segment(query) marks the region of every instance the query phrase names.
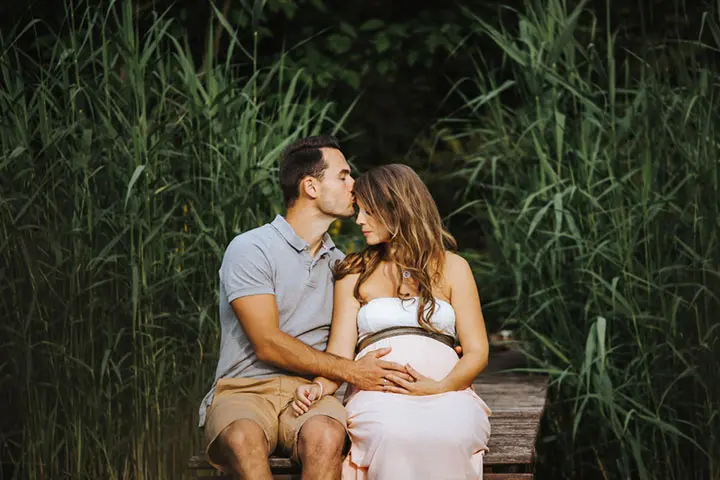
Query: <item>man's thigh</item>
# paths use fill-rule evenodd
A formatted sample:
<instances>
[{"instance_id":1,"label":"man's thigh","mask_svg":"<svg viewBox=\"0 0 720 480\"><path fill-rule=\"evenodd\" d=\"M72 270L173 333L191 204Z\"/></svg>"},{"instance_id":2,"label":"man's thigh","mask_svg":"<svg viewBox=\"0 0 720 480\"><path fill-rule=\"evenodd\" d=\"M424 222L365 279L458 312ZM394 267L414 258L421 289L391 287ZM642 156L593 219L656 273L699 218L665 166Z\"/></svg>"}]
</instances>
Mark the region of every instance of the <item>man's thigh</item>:
<instances>
[{"instance_id":1,"label":"man's thigh","mask_svg":"<svg viewBox=\"0 0 720 480\"><path fill-rule=\"evenodd\" d=\"M279 382L277 378L263 379L252 379L238 378L236 379L223 379L219 380L213 400L207 414L204 430L206 449L206 454L210 463L217 467L224 463L221 458L214 458L219 450L224 450L217 445L220 440L221 433L238 420L249 420L257 424L264 434L269 453L276 448L278 440L278 422L279 406L276 400L278 396Z\"/></svg>"},{"instance_id":2,"label":"man's thigh","mask_svg":"<svg viewBox=\"0 0 720 480\"><path fill-rule=\"evenodd\" d=\"M346 442L345 451L349 445L349 437L347 433L347 412L345 408L336 397L328 395L312 405L309 411L297 417L289 403L280 414L278 432L278 447L285 453L290 455L292 459L299 463L298 452L297 448L300 431L305 423L317 416L324 416L337 421L337 426L345 431ZM297 384L306 383L310 382L303 379L299 379Z\"/></svg>"}]
</instances>

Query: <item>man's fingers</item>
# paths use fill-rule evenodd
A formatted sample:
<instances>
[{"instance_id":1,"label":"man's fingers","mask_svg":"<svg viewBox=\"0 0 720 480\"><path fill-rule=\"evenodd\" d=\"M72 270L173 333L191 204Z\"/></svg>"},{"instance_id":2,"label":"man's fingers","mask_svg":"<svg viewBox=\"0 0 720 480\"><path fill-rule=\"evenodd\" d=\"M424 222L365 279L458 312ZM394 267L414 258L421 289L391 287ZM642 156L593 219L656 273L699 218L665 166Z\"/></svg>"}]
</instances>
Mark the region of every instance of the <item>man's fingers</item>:
<instances>
[{"instance_id":1,"label":"man's fingers","mask_svg":"<svg viewBox=\"0 0 720 480\"><path fill-rule=\"evenodd\" d=\"M384 361L380 361L379 366L385 370L391 370L401 372L407 372L406 367L403 365L393 362Z\"/></svg>"},{"instance_id":2,"label":"man's fingers","mask_svg":"<svg viewBox=\"0 0 720 480\"><path fill-rule=\"evenodd\" d=\"M377 358L379 358L388 354L392 351L390 347L385 347L372 351L371 354L373 355Z\"/></svg>"},{"instance_id":3,"label":"man's fingers","mask_svg":"<svg viewBox=\"0 0 720 480\"><path fill-rule=\"evenodd\" d=\"M375 384L376 385L369 386L368 388L364 388L361 390L368 391L383 391L383 385L379 385Z\"/></svg>"}]
</instances>

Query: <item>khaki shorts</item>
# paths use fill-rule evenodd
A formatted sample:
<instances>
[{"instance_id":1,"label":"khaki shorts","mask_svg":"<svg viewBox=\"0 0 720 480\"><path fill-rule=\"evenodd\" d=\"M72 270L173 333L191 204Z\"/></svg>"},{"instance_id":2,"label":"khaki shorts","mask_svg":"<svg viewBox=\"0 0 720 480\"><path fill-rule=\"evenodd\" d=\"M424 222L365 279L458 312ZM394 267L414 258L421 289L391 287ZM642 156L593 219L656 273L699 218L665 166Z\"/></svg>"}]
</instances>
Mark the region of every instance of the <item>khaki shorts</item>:
<instances>
[{"instance_id":1,"label":"khaki shorts","mask_svg":"<svg viewBox=\"0 0 720 480\"><path fill-rule=\"evenodd\" d=\"M223 378L218 381L212 403L208 410L204 430L207 457L209 462L217 468L223 467L210 457L210 448L221 432L236 420L246 419L251 420L258 424L265 434L268 444L270 453L278 450L298 462L297 443L299 432L306 421L317 415L323 415L336 420L347 430L347 412L338 399L329 395L314 403L308 412L297 417L290 405L297 386L312 383L303 377L279 376L264 379L242 378ZM349 444L346 440L346 451Z\"/></svg>"}]
</instances>

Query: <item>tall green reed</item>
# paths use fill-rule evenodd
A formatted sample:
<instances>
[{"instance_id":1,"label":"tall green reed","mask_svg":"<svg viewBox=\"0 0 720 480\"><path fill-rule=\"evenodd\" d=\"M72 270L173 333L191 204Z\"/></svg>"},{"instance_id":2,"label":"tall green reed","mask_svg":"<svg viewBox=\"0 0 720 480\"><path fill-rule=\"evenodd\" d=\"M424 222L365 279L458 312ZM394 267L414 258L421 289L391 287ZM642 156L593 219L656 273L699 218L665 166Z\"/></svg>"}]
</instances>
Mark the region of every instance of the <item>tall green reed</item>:
<instances>
[{"instance_id":1,"label":"tall green reed","mask_svg":"<svg viewBox=\"0 0 720 480\"><path fill-rule=\"evenodd\" d=\"M38 39L38 51L29 55L16 46L17 37L2 39L0 63L0 268L4 281L0 287L3 348L9 352L2 366L3 375L18 379L10 394L22 407L11 429L0 436L4 461L14 464L12 478L178 478L190 452L198 446L196 407L212 380L219 334L216 322L217 270L225 246L234 235L264 223L283 208L276 176L277 160L283 147L299 136L337 131L340 125L329 118L329 105L319 103L297 73L289 77L282 60L268 70L254 69L251 55L244 66L231 62L243 48L227 21L218 13L218 23L230 40L227 60L217 59L208 51L205 65L197 65L184 38L169 35L172 20L158 12L148 30L139 30L130 0L100 8L68 4L66 32ZM18 34L33 35L32 25Z\"/></svg>"},{"instance_id":2,"label":"tall green reed","mask_svg":"<svg viewBox=\"0 0 720 480\"><path fill-rule=\"evenodd\" d=\"M458 85L468 107L440 124L444 138L467 146L463 169L454 176L466 179L463 208L485 230L489 246L479 280L481 291L491 285L493 298L485 304L487 317L502 317L507 327L516 328L535 369L551 374L550 401L539 449L539 476L550 478L720 478L720 418L717 413L720 395L716 366L720 353L720 247L719 159L720 143L719 74L712 54L720 45L720 26L712 15L706 17L699 38L666 42L661 48L630 52L619 47L612 27L582 4L573 9L563 0L527 2L511 28L496 27L477 17L477 26L503 53L504 67L492 72L479 56L473 85Z\"/></svg>"}]
</instances>

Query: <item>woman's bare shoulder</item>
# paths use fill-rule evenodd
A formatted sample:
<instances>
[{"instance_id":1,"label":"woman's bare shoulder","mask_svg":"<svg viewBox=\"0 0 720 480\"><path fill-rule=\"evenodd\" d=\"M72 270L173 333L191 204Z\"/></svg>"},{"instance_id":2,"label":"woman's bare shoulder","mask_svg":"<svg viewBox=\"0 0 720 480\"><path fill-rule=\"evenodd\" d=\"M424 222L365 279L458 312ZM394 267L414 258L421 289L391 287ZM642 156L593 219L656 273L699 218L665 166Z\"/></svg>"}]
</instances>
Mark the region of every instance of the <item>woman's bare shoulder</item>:
<instances>
[{"instance_id":1,"label":"woman's bare shoulder","mask_svg":"<svg viewBox=\"0 0 720 480\"><path fill-rule=\"evenodd\" d=\"M443 281L445 288L449 290L449 295L452 296L452 291L457 288L461 289L469 282L474 282L474 276L471 268L467 260L456 253L448 251L446 252L446 256L443 273Z\"/></svg>"},{"instance_id":2,"label":"woman's bare shoulder","mask_svg":"<svg viewBox=\"0 0 720 480\"><path fill-rule=\"evenodd\" d=\"M458 274L464 273L470 270L470 266L466 259L456 253L450 251L446 251L445 263L444 267L444 271L446 278L451 279L453 275Z\"/></svg>"},{"instance_id":3,"label":"woman's bare shoulder","mask_svg":"<svg viewBox=\"0 0 720 480\"><path fill-rule=\"evenodd\" d=\"M353 294L356 285L360 276L360 273L350 273L335 281L334 287L336 292Z\"/></svg>"}]
</instances>

